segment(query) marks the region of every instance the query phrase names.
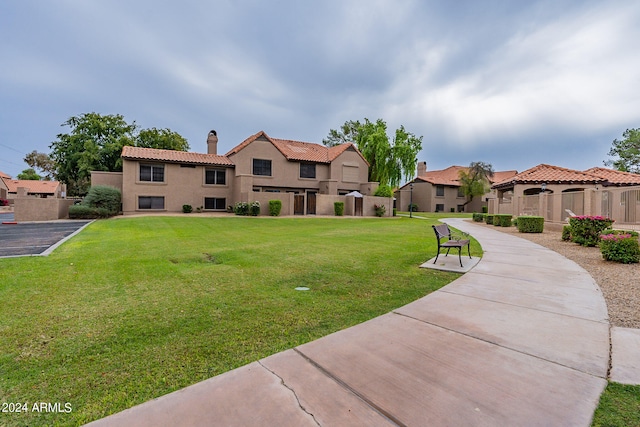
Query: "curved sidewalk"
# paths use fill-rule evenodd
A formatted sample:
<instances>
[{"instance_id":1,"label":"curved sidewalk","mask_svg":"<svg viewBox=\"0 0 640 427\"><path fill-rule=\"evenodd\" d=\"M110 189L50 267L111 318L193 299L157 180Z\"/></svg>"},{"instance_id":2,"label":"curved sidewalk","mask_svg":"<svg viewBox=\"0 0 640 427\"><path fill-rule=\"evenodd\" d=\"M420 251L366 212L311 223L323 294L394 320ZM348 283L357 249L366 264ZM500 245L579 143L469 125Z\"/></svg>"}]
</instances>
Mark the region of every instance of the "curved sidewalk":
<instances>
[{"instance_id":1,"label":"curved sidewalk","mask_svg":"<svg viewBox=\"0 0 640 427\"><path fill-rule=\"evenodd\" d=\"M455 426L537 425L588 426L601 394L607 383L610 344L606 305L598 287L590 275L575 263L550 250L523 239L460 220L445 220L459 229L470 233L484 247L483 259L473 270L438 291L383 316L226 373L95 422L92 426L180 426L209 425L232 426L315 426L360 425Z\"/></svg>"}]
</instances>

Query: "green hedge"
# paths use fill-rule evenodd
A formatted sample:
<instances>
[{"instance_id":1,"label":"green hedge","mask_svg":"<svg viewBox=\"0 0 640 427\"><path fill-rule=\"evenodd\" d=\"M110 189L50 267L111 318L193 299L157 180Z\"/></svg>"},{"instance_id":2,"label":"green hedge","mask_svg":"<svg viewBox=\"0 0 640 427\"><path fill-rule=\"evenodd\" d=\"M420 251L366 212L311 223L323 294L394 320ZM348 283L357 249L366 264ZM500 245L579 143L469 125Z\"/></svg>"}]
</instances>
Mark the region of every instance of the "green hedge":
<instances>
[{"instance_id":1,"label":"green hedge","mask_svg":"<svg viewBox=\"0 0 640 427\"><path fill-rule=\"evenodd\" d=\"M493 225L498 226L506 227L510 227L512 224L512 215L508 214L495 214L493 220Z\"/></svg>"},{"instance_id":2,"label":"green hedge","mask_svg":"<svg viewBox=\"0 0 640 427\"><path fill-rule=\"evenodd\" d=\"M526 233L542 233L544 228L544 217L538 216L521 216L517 218L517 227L519 232Z\"/></svg>"},{"instance_id":3,"label":"green hedge","mask_svg":"<svg viewBox=\"0 0 640 427\"><path fill-rule=\"evenodd\" d=\"M484 222L485 220L485 214L481 213L473 213L472 216L474 222Z\"/></svg>"},{"instance_id":4,"label":"green hedge","mask_svg":"<svg viewBox=\"0 0 640 427\"><path fill-rule=\"evenodd\" d=\"M343 216L344 212L344 202L335 202L334 205L334 211L336 216Z\"/></svg>"},{"instance_id":5,"label":"green hedge","mask_svg":"<svg viewBox=\"0 0 640 427\"><path fill-rule=\"evenodd\" d=\"M121 193L117 188L106 186L101 186L92 186L80 205L87 207L106 210L110 214L106 216L112 216L118 214L121 209Z\"/></svg>"},{"instance_id":6,"label":"green hedge","mask_svg":"<svg viewBox=\"0 0 640 427\"><path fill-rule=\"evenodd\" d=\"M485 216L485 220L486 224L492 225L493 223L494 218L494 214L486 214Z\"/></svg>"},{"instance_id":7,"label":"green hedge","mask_svg":"<svg viewBox=\"0 0 640 427\"><path fill-rule=\"evenodd\" d=\"M270 216L279 216L281 211L282 205L282 201L280 200L269 200L269 210Z\"/></svg>"},{"instance_id":8,"label":"green hedge","mask_svg":"<svg viewBox=\"0 0 640 427\"><path fill-rule=\"evenodd\" d=\"M79 204L80 205L73 205L69 207L69 219L88 219L107 218L113 215L105 208L97 208Z\"/></svg>"}]
</instances>

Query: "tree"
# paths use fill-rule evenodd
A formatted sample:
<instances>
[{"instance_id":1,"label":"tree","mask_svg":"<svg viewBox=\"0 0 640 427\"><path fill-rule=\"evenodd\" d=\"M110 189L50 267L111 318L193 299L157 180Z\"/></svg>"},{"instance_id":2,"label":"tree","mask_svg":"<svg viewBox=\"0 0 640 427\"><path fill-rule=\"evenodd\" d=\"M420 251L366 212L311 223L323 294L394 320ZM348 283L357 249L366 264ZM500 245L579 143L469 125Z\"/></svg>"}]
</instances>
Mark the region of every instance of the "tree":
<instances>
[{"instance_id":1,"label":"tree","mask_svg":"<svg viewBox=\"0 0 640 427\"><path fill-rule=\"evenodd\" d=\"M138 132L138 127L135 122L128 124L122 115L102 115L94 112L72 117L61 125L70 127L70 132L57 135L57 140L51 143L50 147L52 151L50 156L56 166L56 177L66 184L70 195L86 195L90 182L91 171L103 171L118 172L122 170L122 161L121 156L122 148L127 145L154 148L182 150L188 150L189 146L186 140L178 134L167 129L149 129Z\"/></svg>"},{"instance_id":2,"label":"tree","mask_svg":"<svg viewBox=\"0 0 640 427\"><path fill-rule=\"evenodd\" d=\"M33 168L29 168L24 170L19 174L17 175L17 179L20 180L41 180L42 177L36 173L36 172Z\"/></svg>"},{"instance_id":3,"label":"tree","mask_svg":"<svg viewBox=\"0 0 640 427\"><path fill-rule=\"evenodd\" d=\"M471 202L474 197L483 195L490 190L490 182L489 180L494 174L493 168L491 164L483 162L471 162L467 170L460 170L459 174L462 192L468 199L463 205L463 206Z\"/></svg>"},{"instance_id":4,"label":"tree","mask_svg":"<svg viewBox=\"0 0 640 427\"><path fill-rule=\"evenodd\" d=\"M410 180L415 172L418 152L422 149L422 136L418 137L411 133L407 132L403 126L396 130L393 140L390 142L387 132L387 124L382 119L372 122L365 118L363 124L358 121L348 121L338 130L331 129L327 138L323 140L323 144L331 146L351 141L355 144L369 164L369 180L393 187L398 186L404 176L405 180Z\"/></svg>"},{"instance_id":5,"label":"tree","mask_svg":"<svg viewBox=\"0 0 640 427\"><path fill-rule=\"evenodd\" d=\"M141 130L136 137L135 145L139 147L185 151L189 150L189 144L187 140L179 134L168 129L160 129L153 128L149 129Z\"/></svg>"},{"instance_id":6,"label":"tree","mask_svg":"<svg viewBox=\"0 0 640 427\"><path fill-rule=\"evenodd\" d=\"M609 160L604 162L605 165L611 166L620 171L636 173L640 173L640 128L628 129L623 133L623 140L615 139L609 152L608 155L614 157L614 156L619 158L616 160Z\"/></svg>"},{"instance_id":7,"label":"tree","mask_svg":"<svg viewBox=\"0 0 640 427\"><path fill-rule=\"evenodd\" d=\"M56 166L54 161L45 153L41 153L35 150L25 156L24 160L32 169L36 173L35 169L39 169L43 175L42 177L46 180L50 180L54 178Z\"/></svg>"}]
</instances>

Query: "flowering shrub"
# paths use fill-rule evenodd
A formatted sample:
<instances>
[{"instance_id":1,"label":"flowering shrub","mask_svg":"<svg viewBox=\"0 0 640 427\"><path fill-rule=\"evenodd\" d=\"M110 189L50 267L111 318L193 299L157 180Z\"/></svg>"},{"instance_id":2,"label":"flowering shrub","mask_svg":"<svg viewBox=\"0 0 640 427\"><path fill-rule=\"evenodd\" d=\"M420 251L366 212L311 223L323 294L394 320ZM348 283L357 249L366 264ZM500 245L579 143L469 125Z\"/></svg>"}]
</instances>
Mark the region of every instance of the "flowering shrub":
<instances>
[{"instance_id":1,"label":"flowering shrub","mask_svg":"<svg viewBox=\"0 0 640 427\"><path fill-rule=\"evenodd\" d=\"M374 203L374 207L376 216L381 217L386 213L386 207L383 205L375 205Z\"/></svg>"},{"instance_id":2,"label":"flowering shrub","mask_svg":"<svg viewBox=\"0 0 640 427\"><path fill-rule=\"evenodd\" d=\"M600 240L600 235L602 231L610 227L614 221L610 218L599 216L577 216L569 218L570 233L572 241L583 246L596 246Z\"/></svg>"},{"instance_id":3,"label":"flowering shrub","mask_svg":"<svg viewBox=\"0 0 640 427\"><path fill-rule=\"evenodd\" d=\"M624 263L636 263L640 262L640 246L639 248L637 233L615 232L609 234L604 234L600 236L600 241L599 245L603 258L608 261L612 261Z\"/></svg>"},{"instance_id":4,"label":"flowering shrub","mask_svg":"<svg viewBox=\"0 0 640 427\"><path fill-rule=\"evenodd\" d=\"M249 212L249 204L245 202L237 202L234 206L233 210L236 215L243 216L247 216Z\"/></svg>"},{"instance_id":5,"label":"flowering shrub","mask_svg":"<svg viewBox=\"0 0 640 427\"><path fill-rule=\"evenodd\" d=\"M260 203L257 201L255 201L251 203L249 207L249 212L251 216L258 216L260 212Z\"/></svg>"},{"instance_id":6,"label":"flowering shrub","mask_svg":"<svg viewBox=\"0 0 640 427\"><path fill-rule=\"evenodd\" d=\"M0 199L0 206L9 206L9 201L5 199Z\"/></svg>"}]
</instances>

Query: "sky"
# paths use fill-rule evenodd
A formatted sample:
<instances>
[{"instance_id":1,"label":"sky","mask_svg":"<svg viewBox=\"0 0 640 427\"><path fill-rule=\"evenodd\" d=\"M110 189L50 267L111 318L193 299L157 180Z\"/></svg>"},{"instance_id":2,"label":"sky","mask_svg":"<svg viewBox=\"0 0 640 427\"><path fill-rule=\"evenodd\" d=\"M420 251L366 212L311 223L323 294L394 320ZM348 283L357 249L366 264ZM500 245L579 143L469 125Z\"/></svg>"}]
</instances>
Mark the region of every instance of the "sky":
<instances>
[{"instance_id":1,"label":"sky","mask_svg":"<svg viewBox=\"0 0 640 427\"><path fill-rule=\"evenodd\" d=\"M332 0L314 1L292 0L180 0L22 0L0 2L0 170L14 177L28 167L22 159L33 150L48 153L58 134L71 131L62 124L71 117L91 112L119 115L143 128L167 128L184 136L194 152L205 152L208 131L217 130L220 155L262 129L271 137L318 143L348 120L384 119L391 137L398 126L424 139L418 161L426 161L429 171L482 160L493 165L494 170L524 170L543 163L581 170L604 164L614 139L621 139L626 128L640 128L640 1L507 0Z\"/></svg>"}]
</instances>

